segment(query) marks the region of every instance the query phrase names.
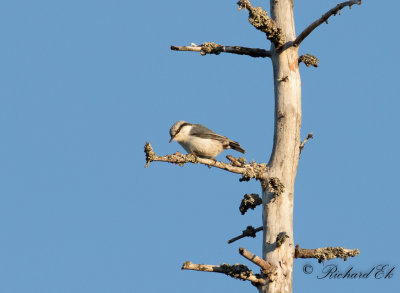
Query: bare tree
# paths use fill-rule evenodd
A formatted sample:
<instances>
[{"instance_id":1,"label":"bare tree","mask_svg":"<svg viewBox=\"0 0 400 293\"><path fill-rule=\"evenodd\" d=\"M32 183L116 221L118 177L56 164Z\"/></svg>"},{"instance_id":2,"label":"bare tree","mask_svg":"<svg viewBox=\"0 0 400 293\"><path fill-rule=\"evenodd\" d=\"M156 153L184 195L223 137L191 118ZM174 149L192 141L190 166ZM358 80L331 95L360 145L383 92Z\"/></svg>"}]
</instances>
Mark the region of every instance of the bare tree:
<instances>
[{"instance_id":1,"label":"bare tree","mask_svg":"<svg viewBox=\"0 0 400 293\"><path fill-rule=\"evenodd\" d=\"M200 52L202 55L228 53L271 59L273 68L275 103L274 141L272 153L268 163L247 163L245 159L227 156L231 163L226 163L210 159L199 158L191 154L185 155L178 153L166 156L157 156L148 142L145 146L147 165L153 161L162 161L177 164L196 163L219 168L242 175L241 181L247 181L253 178L260 181L262 189L262 199L256 194L245 195L239 210L244 214L249 209L262 204L263 216L263 226L256 228L249 226L238 236L228 241L228 244L247 236L254 237L258 231L263 231L262 258L241 247L238 252L248 260L260 267L260 273L253 273L246 265L208 265L185 262L182 269L223 273L232 277L250 281L261 292L292 292L293 258L316 258L321 261L339 257L345 259L359 254L358 249L347 249L340 247L330 247L314 249L301 249L298 245L294 247L293 232L293 210L294 186L300 154L308 139L312 138L311 132L302 143L300 138L301 116L301 85L299 69L299 63L304 63L308 66L318 67L318 59L310 54L299 56L299 46L320 24L327 23L330 17L339 14L343 8L360 5L361 1L347 1L339 4L324 14L296 36L293 12L293 0L270 0L270 16L263 8L252 6L249 0L239 0L238 4L239 10L244 9L249 15L248 20L258 30L264 33L271 44L270 50L233 46L226 46L214 43L192 44L188 46L171 46L171 50Z\"/></svg>"}]
</instances>

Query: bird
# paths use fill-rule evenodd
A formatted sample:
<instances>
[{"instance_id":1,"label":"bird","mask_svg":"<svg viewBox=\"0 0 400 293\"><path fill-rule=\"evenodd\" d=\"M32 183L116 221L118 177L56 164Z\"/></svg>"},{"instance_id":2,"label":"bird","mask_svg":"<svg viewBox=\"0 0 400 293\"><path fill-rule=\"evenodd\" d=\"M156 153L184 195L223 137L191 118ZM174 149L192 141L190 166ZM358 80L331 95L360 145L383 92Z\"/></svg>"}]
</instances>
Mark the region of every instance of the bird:
<instances>
[{"instance_id":1,"label":"bird","mask_svg":"<svg viewBox=\"0 0 400 293\"><path fill-rule=\"evenodd\" d=\"M189 153L191 153L199 157L206 158L214 158L226 149L233 149L244 154L246 151L241 147L239 143L231 140L226 137L216 133L201 124L194 124L184 121L176 121L170 129L170 136L171 138L169 142L176 141Z\"/></svg>"}]
</instances>

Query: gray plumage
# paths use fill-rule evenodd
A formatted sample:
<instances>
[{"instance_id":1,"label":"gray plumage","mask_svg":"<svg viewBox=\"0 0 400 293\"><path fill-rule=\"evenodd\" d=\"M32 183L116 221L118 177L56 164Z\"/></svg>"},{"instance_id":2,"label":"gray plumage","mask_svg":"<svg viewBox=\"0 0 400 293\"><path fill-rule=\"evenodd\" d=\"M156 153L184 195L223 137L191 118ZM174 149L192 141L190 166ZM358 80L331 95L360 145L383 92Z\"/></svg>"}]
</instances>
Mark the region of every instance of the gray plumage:
<instances>
[{"instance_id":1,"label":"gray plumage","mask_svg":"<svg viewBox=\"0 0 400 293\"><path fill-rule=\"evenodd\" d=\"M224 149L233 149L245 154L245 150L241 147L239 143L231 140L226 137L216 133L201 124L193 124L183 121L178 121L171 127L170 132L171 138L170 142L173 140L177 141L188 153L193 153L199 157L212 158L218 156Z\"/></svg>"}]
</instances>

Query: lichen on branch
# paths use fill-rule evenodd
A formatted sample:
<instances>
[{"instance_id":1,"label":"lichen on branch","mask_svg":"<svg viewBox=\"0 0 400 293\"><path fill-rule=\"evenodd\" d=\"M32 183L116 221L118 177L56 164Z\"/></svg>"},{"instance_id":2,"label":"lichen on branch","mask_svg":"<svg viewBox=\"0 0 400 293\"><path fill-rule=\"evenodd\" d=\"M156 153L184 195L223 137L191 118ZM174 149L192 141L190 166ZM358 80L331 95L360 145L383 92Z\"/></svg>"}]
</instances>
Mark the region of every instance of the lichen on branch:
<instances>
[{"instance_id":1,"label":"lichen on branch","mask_svg":"<svg viewBox=\"0 0 400 293\"><path fill-rule=\"evenodd\" d=\"M305 64L307 67L311 66L318 67L319 59L314 56L310 54L306 53L308 54L302 55L298 58L298 62L301 63L301 62Z\"/></svg>"},{"instance_id":2,"label":"lichen on branch","mask_svg":"<svg viewBox=\"0 0 400 293\"><path fill-rule=\"evenodd\" d=\"M224 270L224 273L229 276L236 279L246 279L252 275L253 275L253 272L245 265L241 264L237 264L231 265L223 263L222 265L221 263L221 269Z\"/></svg>"},{"instance_id":3,"label":"lichen on branch","mask_svg":"<svg viewBox=\"0 0 400 293\"><path fill-rule=\"evenodd\" d=\"M289 237L286 232L281 232L277 235L276 240L276 247L279 247L283 245Z\"/></svg>"},{"instance_id":4,"label":"lichen on branch","mask_svg":"<svg viewBox=\"0 0 400 293\"><path fill-rule=\"evenodd\" d=\"M316 258L320 262L324 260L328 260L337 258L341 258L345 260L346 261L348 257L354 257L360 253L359 249L346 249L342 247L329 247L313 249L303 249L298 246L300 245L296 245L294 258Z\"/></svg>"},{"instance_id":5,"label":"lichen on branch","mask_svg":"<svg viewBox=\"0 0 400 293\"><path fill-rule=\"evenodd\" d=\"M226 46L222 45L212 42L206 42L200 45L192 44L189 46L170 46L171 50L176 51L185 51L200 52L200 54L204 56L209 54L213 54L218 55L221 53L228 53L240 55L247 55L251 57L255 57L255 58L259 57L263 58L270 57L271 55L270 51L264 49L256 48L251 48L239 46Z\"/></svg>"},{"instance_id":6,"label":"lichen on branch","mask_svg":"<svg viewBox=\"0 0 400 293\"><path fill-rule=\"evenodd\" d=\"M238 181L248 181L253 178L261 181L263 180L268 169L267 164L263 163L257 163L253 161L247 164L244 163L240 166L235 165L232 163L230 164L212 159L198 157L193 154L189 154L185 155L177 152L175 154L163 156L157 156L154 151L150 143L146 142L144 149L146 156L146 163L145 167L148 167L149 164L154 161L166 162L182 166L186 163L201 164L205 165L209 167L214 167L228 171L234 173L240 174L243 176ZM237 159L237 162L245 162L245 161Z\"/></svg>"},{"instance_id":7,"label":"lichen on branch","mask_svg":"<svg viewBox=\"0 0 400 293\"><path fill-rule=\"evenodd\" d=\"M262 204L262 200L259 196L258 194L245 194L244 197L241 202L239 209L242 215L243 215L248 211L246 210L250 209L254 210L257 205L261 205Z\"/></svg>"},{"instance_id":8,"label":"lichen on branch","mask_svg":"<svg viewBox=\"0 0 400 293\"><path fill-rule=\"evenodd\" d=\"M255 274L246 266L242 264L237 264L231 265L224 263L220 265L193 264L192 262L188 261L182 265L182 270L194 270L198 271L211 272L222 273L231 277L237 279L245 281L246 280L250 281L254 285L262 285L266 283L266 280L259 274Z\"/></svg>"},{"instance_id":9,"label":"lichen on branch","mask_svg":"<svg viewBox=\"0 0 400 293\"><path fill-rule=\"evenodd\" d=\"M245 237L250 237L254 238L256 237L256 233L261 231L263 230L263 226L256 228L255 228L252 226L247 226L247 228L246 229L242 231L242 234L231 239L226 242L229 244L230 244L236 241Z\"/></svg>"},{"instance_id":10,"label":"lichen on branch","mask_svg":"<svg viewBox=\"0 0 400 293\"><path fill-rule=\"evenodd\" d=\"M255 274L245 265L237 263L233 265L231 265L224 263L218 266L219 265L194 264L189 261L183 263L181 270L192 270L210 272L222 273L236 279L244 280L248 280L255 286L265 285L269 282L274 282L277 278L277 266L269 263L256 255L252 253L244 248L240 247L238 252L244 257L253 263L260 267L262 274Z\"/></svg>"},{"instance_id":11,"label":"lichen on branch","mask_svg":"<svg viewBox=\"0 0 400 293\"><path fill-rule=\"evenodd\" d=\"M277 49L281 47L286 42L285 37L281 29L277 25L275 21L269 17L267 12L260 7L253 7L249 1L250 0L241 0L237 2L239 10L244 9L249 9L249 22L257 29L265 33L268 39L274 44Z\"/></svg>"},{"instance_id":12,"label":"lichen on branch","mask_svg":"<svg viewBox=\"0 0 400 293\"><path fill-rule=\"evenodd\" d=\"M227 155L226 158L230 161L233 166L237 166L240 167L246 164L247 162L247 160L243 157L236 158L236 157L229 155Z\"/></svg>"},{"instance_id":13,"label":"lichen on branch","mask_svg":"<svg viewBox=\"0 0 400 293\"><path fill-rule=\"evenodd\" d=\"M219 55L223 50L223 46L215 43L213 42L206 42L202 44L201 52L200 50L201 55L212 54Z\"/></svg>"},{"instance_id":14,"label":"lichen on branch","mask_svg":"<svg viewBox=\"0 0 400 293\"><path fill-rule=\"evenodd\" d=\"M280 178L274 177L272 177L268 179L268 183L267 187L268 191L272 192L275 194L275 198L279 196L283 193L285 188L284 186L279 179Z\"/></svg>"}]
</instances>

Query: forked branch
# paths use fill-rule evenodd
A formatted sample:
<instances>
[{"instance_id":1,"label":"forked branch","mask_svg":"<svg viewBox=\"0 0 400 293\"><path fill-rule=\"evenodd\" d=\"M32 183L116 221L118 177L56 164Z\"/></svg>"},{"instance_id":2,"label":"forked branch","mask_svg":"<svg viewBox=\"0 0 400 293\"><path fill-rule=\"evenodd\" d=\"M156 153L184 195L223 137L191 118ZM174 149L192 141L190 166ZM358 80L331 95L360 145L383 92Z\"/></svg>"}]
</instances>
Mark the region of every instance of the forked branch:
<instances>
[{"instance_id":1,"label":"forked branch","mask_svg":"<svg viewBox=\"0 0 400 293\"><path fill-rule=\"evenodd\" d=\"M240 247L239 249L239 253L244 257L255 264L261 268L261 273L262 271L263 275L267 277L269 281L274 282L277 278L277 266L270 263L261 258L247 250L247 249Z\"/></svg>"},{"instance_id":2,"label":"forked branch","mask_svg":"<svg viewBox=\"0 0 400 293\"><path fill-rule=\"evenodd\" d=\"M185 51L200 52L201 55L213 54L218 55L221 53L228 53L240 55L245 55L256 58L259 57L263 58L270 57L271 55L270 51L262 49L256 48L252 48L237 46L225 46L211 42L207 43L204 43L200 45L191 44L190 46L171 46L171 50L178 51Z\"/></svg>"},{"instance_id":3,"label":"forked branch","mask_svg":"<svg viewBox=\"0 0 400 293\"><path fill-rule=\"evenodd\" d=\"M254 286L265 285L268 281L273 283L277 278L277 266L269 263L261 258L255 255L249 251L241 247L238 252L244 257L249 260L253 263L260 267L262 274L254 274L246 265L240 264L229 265L224 263L220 265L193 264L192 262L188 261L183 264L181 270L192 270L210 272L222 273L232 277L232 278L250 281Z\"/></svg>"},{"instance_id":4,"label":"forked branch","mask_svg":"<svg viewBox=\"0 0 400 293\"><path fill-rule=\"evenodd\" d=\"M198 157L193 154L189 154L185 155L178 152L174 154L170 155L162 156L157 156L153 150L149 142L146 142L144 149L146 154L146 168L151 162L155 161L166 162L176 164L182 166L186 163L201 164L205 165L209 167L214 167L228 171L234 173L240 174L243 176L238 181L248 181L253 178L257 179L262 181L268 168L266 163L259 163L253 162L246 164L244 158L241 160L236 160L239 162L243 162L241 166L234 165L233 163L230 164L212 159Z\"/></svg>"},{"instance_id":5,"label":"forked branch","mask_svg":"<svg viewBox=\"0 0 400 293\"><path fill-rule=\"evenodd\" d=\"M253 285L257 286L266 284L268 282L259 274L255 274L246 266L242 264L237 264L231 265L223 263L224 264L218 265L194 264L189 261L184 263L181 269L184 270L193 270L198 271L211 272L222 273L236 279L245 280L251 281Z\"/></svg>"},{"instance_id":6,"label":"forked branch","mask_svg":"<svg viewBox=\"0 0 400 293\"><path fill-rule=\"evenodd\" d=\"M336 15L341 13L341 10L347 6L351 9L352 5L361 5L362 1L360 0L356 0L352 1L348 1L341 3L337 5L326 13L324 14L317 20L308 26L296 39L293 43L295 47L299 46L304 39L309 35L310 35L312 31L320 25L325 22L328 23L328 19L333 15L337 16Z\"/></svg>"},{"instance_id":7,"label":"forked branch","mask_svg":"<svg viewBox=\"0 0 400 293\"><path fill-rule=\"evenodd\" d=\"M337 258L341 258L345 260L346 261L348 257L354 257L360 253L358 249L346 249L342 247L329 247L313 249L303 249L298 246L300 245L296 245L294 258L316 258L320 262L324 260L328 260Z\"/></svg>"}]
</instances>

